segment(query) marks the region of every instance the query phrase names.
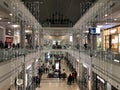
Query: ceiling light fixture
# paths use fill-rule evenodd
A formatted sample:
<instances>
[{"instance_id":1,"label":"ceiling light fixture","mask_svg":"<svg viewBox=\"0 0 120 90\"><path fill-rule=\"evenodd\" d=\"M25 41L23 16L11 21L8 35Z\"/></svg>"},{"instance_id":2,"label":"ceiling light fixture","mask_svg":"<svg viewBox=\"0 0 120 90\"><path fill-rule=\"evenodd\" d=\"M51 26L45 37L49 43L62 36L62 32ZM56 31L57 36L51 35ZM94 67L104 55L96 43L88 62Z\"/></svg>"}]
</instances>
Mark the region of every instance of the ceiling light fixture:
<instances>
[{"instance_id":1,"label":"ceiling light fixture","mask_svg":"<svg viewBox=\"0 0 120 90\"><path fill-rule=\"evenodd\" d=\"M25 29L25 33L32 33L32 30L28 30L30 29L26 30Z\"/></svg>"},{"instance_id":2,"label":"ceiling light fixture","mask_svg":"<svg viewBox=\"0 0 120 90\"><path fill-rule=\"evenodd\" d=\"M117 19L114 19L114 21L117 21Z\"/></svg>"},{"instance_id":3,"label":"ceiling light fixture","mask_svg":"<svg viewBox=\"0 0 120 90\"><path fill-rule=\"evenodd\" d=\"M13 16L13 14L11 13L8 15Z\"/></svg>"},{"instance_id":4,"label":"ceiling light fixture","mask_svg":"<svg viewBox=\"0 0 120 90\"><path fill-rule=\"evenodd\" d=\"M19 25L12 25L14 28L19 27Z\"/></svg>"},{"instance_id":5,"label":"ceiling light fixture","mask_svg":"<svg viewBox=\"0 0 120 90\"><path fill-rule=\"evenodd\" d=\"M120 61L116 59L114 59L114 62L118 62L119 64Z\"/></svg>"},{"instance_id":6,"label":"ceiling light fixture","mask_svg":"<svg viewBox=\"0 0 120 90\"><path fill-rule=\"evenodd\" d=\"M1 18L0 18L1 21L3 19Z\"/></svg>"},{"instance_id":7,"label":"ceiling light fixture","mask_svg":"<svg viewBox=\"0 0 120 90\"><path fill-rule=\"evenodd\" d=\"M7 23L10 24L10 22Z\"/></svg>"},{"instance_id":8,"label":"ceiling light fixture","mask_svg":"<svg viewBox=\"0 0 120 90\"><path fill-rule=\"evenodd\" d=\"M107 15L109 14L105 14L105 17L109 16Z\"/></svg>"},{"instance_id":9,"label":"ceiling light fixture","mask_svg":"<svg viewBox=\"0 0 120 90\"><path fill-rule=\"evenodd\" d=\"M85 33L88 33L90 31L86 30Z\"/></svg>"},{"instance_id":10,"label":"ceiling light fixture","mask_svg":"<svg viewBox=\"0 0 120 90\"><path fill-rule=\"evenodd\" d=\"M109 24L107 22L104 24Z\"/></svg>"}]
</instances>

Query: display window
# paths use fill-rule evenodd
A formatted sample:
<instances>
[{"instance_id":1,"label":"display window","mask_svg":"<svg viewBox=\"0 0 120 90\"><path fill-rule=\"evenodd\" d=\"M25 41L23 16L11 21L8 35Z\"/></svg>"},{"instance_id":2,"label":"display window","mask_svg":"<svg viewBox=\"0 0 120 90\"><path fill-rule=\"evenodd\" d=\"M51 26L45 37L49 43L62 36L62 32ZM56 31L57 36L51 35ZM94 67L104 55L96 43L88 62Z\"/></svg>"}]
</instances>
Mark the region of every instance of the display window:
<instances>
[{"instance_id":1,"label":"display window","mask_svg":"<svg viewBox=\"0 0 120 90\"><path fill-rule=\"evenodd\" d=\"M104 50L109 50L109 49L113 51L113 53L119 53L120 51L120 26L119 26L117 27L116 27L109 29L103 31L103 46Z\"/></svg>"},{"instance_id":2,"label":"display window","mask_svg":"<svg viewBox=\"0 0 120 90\"><path fill-rule=\"evenodd\" d=\"M112 38L111 43L112 46L111 47L113 52L118 52L118 34L114 35L113 34L111 40Z\"/></svg>"},{"instance_id":3,"label":"display window","mask_svg":"<svg viewBox=\"0 0 120 90\"><path fill-rule=\"evenodd\" d=\"M97 90L105 90L106 86L105 87L105 82L101 77L97 76Z\"/></svg>"},{"instance_id":4,"label":"display window","mask_svg":"<svg viewBox=\"0 0 120 90\"><path fill-rule=\"evenodd\" d=\"M120 33L118 36L118 51L120 54Z\"/></svg>"}]
</instances>

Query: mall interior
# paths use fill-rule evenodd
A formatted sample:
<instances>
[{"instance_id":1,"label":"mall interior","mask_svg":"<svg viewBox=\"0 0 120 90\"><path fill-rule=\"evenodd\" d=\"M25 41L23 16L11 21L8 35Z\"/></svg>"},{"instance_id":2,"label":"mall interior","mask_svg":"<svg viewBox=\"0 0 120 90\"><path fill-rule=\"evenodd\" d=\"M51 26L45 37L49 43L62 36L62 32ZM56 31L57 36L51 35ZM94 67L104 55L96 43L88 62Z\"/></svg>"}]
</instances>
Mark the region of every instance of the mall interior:
<instances>
[{"instance_id":1,"label":"mall interior","mask_svg":"<svg viewBox=\"0 0 120 90\"><path fill-rule=\"evenodd\" d=\"M120 0L0 0L0 90L120 90L120 8Z\"/></svg>"}]
</instances>

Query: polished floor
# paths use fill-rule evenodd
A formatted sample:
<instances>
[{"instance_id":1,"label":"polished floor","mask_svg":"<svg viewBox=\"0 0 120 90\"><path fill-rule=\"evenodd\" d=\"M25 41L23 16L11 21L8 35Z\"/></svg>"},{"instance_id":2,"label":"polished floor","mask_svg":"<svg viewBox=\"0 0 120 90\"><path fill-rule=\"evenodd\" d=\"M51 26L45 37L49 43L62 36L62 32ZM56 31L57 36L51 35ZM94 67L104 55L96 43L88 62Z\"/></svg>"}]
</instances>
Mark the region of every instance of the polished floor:
<instances>
[{"instance_id":1,"label":"polished floor","mask_svg":"<svg viewBox=\"0 0 120 90\"><path fill-rule=\"evenodd\" d=\"M35 89L38 90L80 90L77 84L76 83L72 83L72 85L67 85L67 80L60 79L56 78L47 78L47 74L43 74L40 86L40 88ZM66 69L65 70L67 73L68 76L70 72L69 70L66 66L66 63L65 65L64 60L61 65L62 69Z\"/></svg>"}]
</instances>

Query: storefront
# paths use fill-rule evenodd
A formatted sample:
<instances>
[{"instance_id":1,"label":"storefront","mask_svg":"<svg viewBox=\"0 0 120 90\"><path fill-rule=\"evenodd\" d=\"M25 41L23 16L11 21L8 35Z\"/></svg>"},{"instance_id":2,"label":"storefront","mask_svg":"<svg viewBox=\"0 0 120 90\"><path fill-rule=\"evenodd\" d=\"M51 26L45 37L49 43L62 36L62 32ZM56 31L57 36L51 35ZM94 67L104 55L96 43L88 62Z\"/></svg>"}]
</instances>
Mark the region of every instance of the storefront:
<instances>
[{"instance_id":1,"label":"storefront","mask_svg":"<svg viewBox=\"0 0 120 90\"><path fill-rule=\"evenodd\" d=\"M93 81L92 79L93 84L93 88L91 89L96 90L107 90L107 88L106 81L95 73L93 71L92 73Z\"/></svg>"},{"instance_id":2,"label":"storefront","mask_svg":"<svg viewBox=\"0 0 120 90\"><path fill-rule=\"evenodd\" d=\"M103 46L104 50L111 50L115 53L120 53L120 26L118 26L108 29L104 30L103 33Z\"/></svg>"},{"instance_id":3,"label":"storefront","mask_svg":"<svg viewBox=\"0 0 120 90\"><path fill-rule=\"evenodd\" d=\"M89 70L89 66L87 64L83 63L82 65L80 79L81 77L80 83L81 81L80 86L80 87L82 90L86 90L89 89L89 77L90 75Z\"/></svg>"},{"instance_id":4,"label":"storefront","mask_svg":"<svg viewBox=\"0 0 120 90\"><path fill-rule=\"evenodd\" d=\"M98 75L96 73L92 72L92 78L93 76L92 81L92 87L93 85L92 90L119 90L116 88L108 82Z\"/></svg>"}]
</instances>

